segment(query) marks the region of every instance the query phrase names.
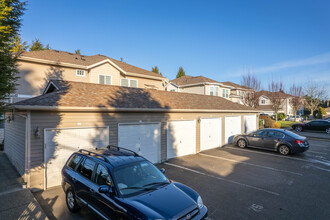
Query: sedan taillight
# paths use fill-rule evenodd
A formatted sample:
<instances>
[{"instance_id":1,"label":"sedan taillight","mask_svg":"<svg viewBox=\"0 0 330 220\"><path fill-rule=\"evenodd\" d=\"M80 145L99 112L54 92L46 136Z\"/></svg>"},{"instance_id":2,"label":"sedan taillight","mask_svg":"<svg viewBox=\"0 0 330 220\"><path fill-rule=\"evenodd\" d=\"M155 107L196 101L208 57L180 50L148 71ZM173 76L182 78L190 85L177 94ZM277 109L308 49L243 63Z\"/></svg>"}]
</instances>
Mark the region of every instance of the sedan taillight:
<instances>
[{"instance_id":1,"label":"sedan taillight","mask_svg":"<svg viewBox=\"0 0 330 220\"><path fill-rule=\"evenodd\" d=\"M300 140L295 140L295 143L300 144L304 143L304 141Z\"/></svg>"}]
</instances>

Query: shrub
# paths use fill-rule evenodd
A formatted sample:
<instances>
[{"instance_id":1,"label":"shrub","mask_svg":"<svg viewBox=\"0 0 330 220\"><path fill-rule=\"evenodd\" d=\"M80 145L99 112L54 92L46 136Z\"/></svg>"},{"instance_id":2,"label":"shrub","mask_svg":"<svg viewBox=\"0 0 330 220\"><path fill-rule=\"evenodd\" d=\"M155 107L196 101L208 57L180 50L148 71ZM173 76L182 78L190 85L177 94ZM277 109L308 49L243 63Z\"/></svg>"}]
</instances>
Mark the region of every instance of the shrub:
<instances>
[{"instance_id":1,"label":"shrub","mask_svg":"<svg viewBox=\"0 0 330 220\"><path fill-rule=\"evenodd\" d=\"M268 116L260 116L259 118L264 120L265 122L264 127L267 128L273 128L274 126L274 120L273 120Z\"/></svg>"},{"instance_id":2,"label":"shrub","mask_svg":"<svg viewBox=\"0 0 330 220\"><path fill-rule=\"evenodd\" d=\"M279 113L277 114L278 120L282 120L286 118L286 114L284 113Z\"/></svg>"},{"instance_id":3,"label":"shrub","mask_svg":"<svg viewBox=\"0 0 330 220\"><path fill-rule=\"evenodd\" d=\"M321 119L324 117L322 116L327 114L325 110L325 108L321 107L319 107L318 110L317 118L320 119Z\"/></svg>"},{"instance_id":4,"label":"shrub","mask_svg":"<svg viewBox=\"0 0 330 220\"><path fill-rule=\"evenodd\" d=\"M259 128L262 128L264 125L264 119L259 119Z\"/></svg>"},{"instance_id":5,"label":"shrub","mask_svg":"<svg viewBox=\"0 0 330 220\"><path fill-rule=\"evenodd\" d=\"M274 125L273 129L274 128L281 128L281 123L280 122L275 122Z\"/></svg>"}]
</instances>

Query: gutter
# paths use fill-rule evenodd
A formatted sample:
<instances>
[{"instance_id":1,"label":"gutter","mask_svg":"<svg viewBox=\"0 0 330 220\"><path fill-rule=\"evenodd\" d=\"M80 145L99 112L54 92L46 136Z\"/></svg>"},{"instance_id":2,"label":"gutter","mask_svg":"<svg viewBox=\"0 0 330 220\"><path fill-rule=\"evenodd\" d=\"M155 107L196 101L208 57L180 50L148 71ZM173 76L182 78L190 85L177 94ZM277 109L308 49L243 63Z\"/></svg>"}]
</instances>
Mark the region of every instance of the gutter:
<instances>
[{"instance_id":1,"label":"gutter","mask_svg":"<svg viewBox=\"0 0 330 220\"><path fill-rule=\"evenodd\" d=\"M66 111L93 112L164 112L168 113L173 112L190 112L188 113L195 112L211 112L215 113L220 112L218 113L229 112L245 112L258 113L261 111L259 110L227 110L205 109L174 109L152 108L123 108L101 107L82 107L76 106L78 107L72 106L39 106L21 105L17 105L12 107L16 108L14 109L21 110L31 110L38 111L36 110L47 111Z\"/></svg>"}]
</instances>

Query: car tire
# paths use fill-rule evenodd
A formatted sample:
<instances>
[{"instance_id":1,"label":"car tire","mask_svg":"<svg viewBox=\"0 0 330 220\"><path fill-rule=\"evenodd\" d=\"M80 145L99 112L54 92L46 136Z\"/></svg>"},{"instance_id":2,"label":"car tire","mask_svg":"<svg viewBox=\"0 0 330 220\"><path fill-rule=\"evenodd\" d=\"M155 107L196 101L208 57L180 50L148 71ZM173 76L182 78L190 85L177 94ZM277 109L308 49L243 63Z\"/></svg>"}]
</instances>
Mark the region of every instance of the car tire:
<instances>
[{"instance_id":1,"label":"car tire","mask_svg":"<svg viewBox=\"0 0 330 220\"><path fill-rule=\"evenodd\" d=\"M78 204L77 203L75 195L73 190L71 189L73 188L69 188L66 192L66 200L67 206L69 210L69 211L74 213L78 211L80 208Z\"/></svg>"},{"instance_id":2,"label":"car tire","mask_svg":"<svg viewBox=\"0 0 330 220\"><path fill-rule=\"evenodd\" d=\"M295 129L296 132L301 132L302 131L302 127L301 126L297 126Z\"/></svg>"},{"instance_id":3,"label":"car tire","mask_svg":"<svg viewBox=\"0 0 330 220\"><path fill-rule=\"evenodd\" d=\"M330 128L327 128L326 131L327 134L330 134Z\"/></svg>"},{"instance_id":4,"label":"car tire","mask_svg":"<svg viewBox=\"0 0 330 220\"><path fill-rule=\"evenodd\" d=\"M239 139L237 142L237 146L239 146L241 148L246 148L247 146L247 142L243 139Z\"/></svg>"},{"instance_id":5,"label":"car tire","mask_svg":"<svg viewBox=\"0 0 330 220\"><path fill-rule=\"evenodd\" d=\"M281 155L285 155L285 156L290 154L290 148L286 145L281 145L278 147L278 151Z\"/></svg>"}]
</instances>

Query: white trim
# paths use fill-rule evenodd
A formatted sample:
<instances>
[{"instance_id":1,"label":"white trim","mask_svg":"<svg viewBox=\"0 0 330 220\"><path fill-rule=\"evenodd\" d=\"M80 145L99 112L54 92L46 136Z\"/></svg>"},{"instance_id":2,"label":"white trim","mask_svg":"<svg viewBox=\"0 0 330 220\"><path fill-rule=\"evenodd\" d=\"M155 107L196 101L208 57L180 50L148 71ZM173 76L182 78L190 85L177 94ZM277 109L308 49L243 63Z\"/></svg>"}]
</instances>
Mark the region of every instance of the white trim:
<instances>
[{"instance_id":1,"label":"white trim","mask_svg":"<svg viewBox=\"0 0 330 220\"><path fill-rule=\"evenodd\" d=\"M126 75L129 76L135 76L141 78L145 78L159 80L166 80L166 78L164 77L151 76L143 74L134 73L130 72L126 72Z\"/></svg>"},{"instance_id":2,"label":"white trim","mask_svg":"<svg viewBox=\"0 0 330 220\"><path fill-rule=\"evenodd\" d=\"M177 86L180 88L189 87L201 85L215 85L226 88L230 89L234 89L235 87L228 86L221 83L216 83L206 82L203 82L199 83L188 84Z\"/></svg>"},{"instance_id":3,"label":"white trim","mask_svg":"<svg viewBox=\"0 0 330 220\"><path fill-rule=\"evenodd\" d=\"M50 86L51 83L58 91L59 89L55 84L54 82L50 81L49 81L47 85L42 94L42 95L46 94L46 93L48 90Z\"/></svg>"},{"instance_id":4,"label":"white trim","mask_svg":"<svg viewBox=\"0 0 330 220\"><path fill-rule=\"evenodd\" d=\"M224 88L222 88L222 92L221 97L228 99L229 99L230 93L230 89ZM224 93L226 94L224 95L228 95L228 97L224 97L223 95L223 91L228 91ZM227 94L227 92L228 92L228 93Z\"/></svg>"},{"instance_id":5,"label":"white trim","mask_svg":"<svg viewBox=\"0 0 330 220\"><path fill-rule=\"evenodd\" d=\"M249 112L258 113L262 111L260 110L233 110L229 109L229 110L196 109L173 109L151 108L124 108L102 107L90 107L68 106L40 106L20 105L13 105L15 109L22 110L32 110L59 111L72 111L72 110L85 112L86 111L93 111L100 112L107 111L112 112L110 111L123 112L240 112L238 113Z\"/></svg>"},{"instance_id":6,"label":"white trim","mask_svg":"<svg viewBox=\"0 0 330 220\"><path fill-rule=\"evenodd\" d=\"M23 56L20 56L16 59L24 61L29 61L41 63L46 64L51 64L59 66L63 66L81 69L87 69L87 67L83 65L67 63L63 62L53 61L47 60L36 58L27 57Z\"/></svg>"},{"instance_id":7,"label":"white trim","mask_svg":"<svg viewBox=\"0 0 330 220\"><path fill-rule=\"evenodd\" d=\"M48 189L47 188L47 171L46 154L46 149L47 131L56 130L62 130L77 129L81 129L98 128L107 128L108 134L107 139L108 145L110 144L109 139L110 133L109 126L89 126L85 127L74 127L56 128L45 128L43 129L44 131L43 149L44 153L43 163L44 171L44 190Z\"/></svg>"},{"instance_id":8,"label":"white trim","mask_svg":"<svg viewBox=\"0 0 330 220\"><path fill-rule=\"evenodd\" d=\"M83 77L87 76L86 75L86 71L81 69L76 69L76 76ZM79 71L82 71L83 73L83 75L78 74Z\"/></svg>"},{"instance_id":9,"label":"white trim","mask_svg":"<svg viewBox=\"0 0 330 220\"><path fill-rule=\"evenodd\" d=\"M98 84L103 85L112 85L112 75L110 75L98 74ZM100 81L100 76L105 76L104 79L106 82L106 77L109 76L110 78L110 84L101 84Z\"/></svg>"},{"instance_id":10,"label":"white trim","mask_svg":"<svg viewBox=\"0 0 330 220\"><path fill-rule=\"evenodd\" d=\"M109 59L105 59L105 60L99 62L91 65L87 66L87 69L91 69L92 68L103 64L108 62L109 63L119 70L120 71L126 75L128 73L122 69Z\"/></svg>"}]
</instances>

